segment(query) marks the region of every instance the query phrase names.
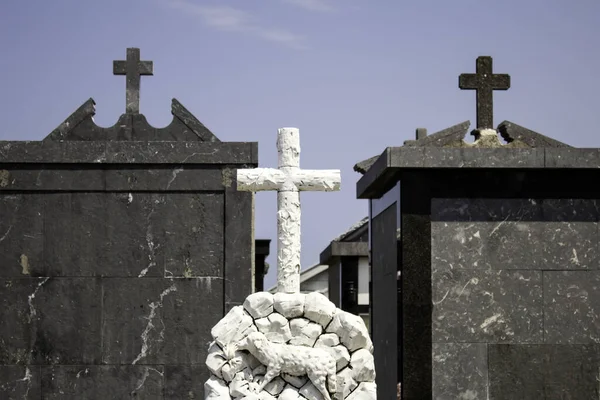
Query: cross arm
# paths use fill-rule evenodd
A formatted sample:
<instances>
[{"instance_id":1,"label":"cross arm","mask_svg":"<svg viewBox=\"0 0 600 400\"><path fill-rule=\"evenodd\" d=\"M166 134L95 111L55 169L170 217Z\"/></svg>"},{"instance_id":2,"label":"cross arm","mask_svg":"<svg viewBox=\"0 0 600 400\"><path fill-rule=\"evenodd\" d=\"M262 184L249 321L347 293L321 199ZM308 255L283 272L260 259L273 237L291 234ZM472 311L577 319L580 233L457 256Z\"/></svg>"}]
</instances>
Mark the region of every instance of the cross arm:
<instances>
[{"instance_id":1,"label":"cross arm","mask_svg":"<svg viewBox=\"0 0 600 400\"><path fill-rule=\"evenodd\" d=\"M278 190L284 183L286 179L286 174L280 170L271 168L256 168L252 169L237 169L237 190L242 191L250 191L254 192L259 191L267 191Z\"/></svg>"},{"instance_id":2,"label":"cross arm","mask_svg":"<svg viewBox=\"0 0 600 400\"><path fill-rule=\"evenodd\" d=\"M511 82L510 77L510 75L506 74L494 74L492 80L492 86L493 86L495 90L508 90L510 87Z\"/></svg>"},{"instance_id":3,"label":"cross arm","mask_svg":"<svg viewBox=\"0 0 600 400\"><path fill-rule=\"evenodd\" d=\"M300 191L336 191L340 190L341 179L340 170L299 170L294 172L292 176L293 182Z\"/></svg>"},{"instance_id":4,"label":"cross arm","mask_svg":"<svg viewBox=\"0 0 600 400\"><path fill-rule=\"evenodd\" d=\"M477 89L479 84L478 80L478 76L475 74L463 74L459 75L459 88L464 90L468 90Z\"/></svg>"},{"instance_id":5,"label":"cross arm","mask_svg":"<svg viewBox=\"0 0 600 400\"><path fill-rule=\"evenodd\" d=\"M138 67L139 71L137 72L141 75L153 75L153 61L138 61ZM127 71L127 62L122 60L113 61L113 75L126 75Z\"/></svg>"}]
</instances>

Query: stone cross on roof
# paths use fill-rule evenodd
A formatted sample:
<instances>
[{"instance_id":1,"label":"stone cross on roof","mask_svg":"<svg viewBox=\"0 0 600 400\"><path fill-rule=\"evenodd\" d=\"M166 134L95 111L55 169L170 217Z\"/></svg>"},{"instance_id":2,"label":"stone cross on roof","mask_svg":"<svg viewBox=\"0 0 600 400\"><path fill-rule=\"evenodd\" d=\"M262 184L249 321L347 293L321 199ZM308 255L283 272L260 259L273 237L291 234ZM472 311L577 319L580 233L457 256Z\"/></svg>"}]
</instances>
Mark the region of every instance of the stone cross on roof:
<instances>
[{"instance_id":1,"label":"stone cross on roof","mask_svg":"<svg viewBox=\"0 0 600 400\"><path fill-rule=\"evenodd\" d=\"M476 67L476 74L461 74L459 77L459 88L465 90L476 90L477 102L477 129L494 129L493 124L493 90L506 90L510 88L510 76L507 74L492 74L492 58L488 56L481 56L477 58Z\"/></svg>"},{"instance_id":2,"label":"stone cross on roof","mask_svg":"<svg viewBox=\"0 0 600 400\"><path fill-rule=\"evenodd\" d=\"M241 169L237 170L237 189L241 191L277 191L278 205L277 219L278 233L277 270L277 291L287 293L300 293L301 212L299 191L337 191L340 187L340 170L300 170L299 165L300 151L299 132L298 128L280 128L278 132L277 146L278 152L278 169L269 168Z\"/></svg>"},{"instance_id":3,"label":"stone cross on roof","mask_svg":"<svg viewBox=\"0 0 600 400\"><path fill-rule=\"evenodd\" d=\"M128 48L126 60L113 61L113 75L126 75L126 113L131 114L139 114L140 89L141 75L153 75L153 61L140 61L140 48Z\"/></svg>"}]
</instances>

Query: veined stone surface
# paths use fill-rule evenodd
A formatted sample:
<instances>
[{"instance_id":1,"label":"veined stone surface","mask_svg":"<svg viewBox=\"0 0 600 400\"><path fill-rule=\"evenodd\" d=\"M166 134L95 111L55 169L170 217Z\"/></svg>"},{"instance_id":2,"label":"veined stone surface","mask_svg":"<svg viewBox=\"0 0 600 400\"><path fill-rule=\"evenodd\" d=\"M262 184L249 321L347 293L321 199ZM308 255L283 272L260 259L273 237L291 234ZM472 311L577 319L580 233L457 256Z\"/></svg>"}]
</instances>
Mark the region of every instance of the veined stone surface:
<instances>
[{"instance_id":1,"label":"veined stone surface","mask_svg":"<svg viewBox=\"0 0 600 400\"><path fill-rule=\"evenodd\" d=\"M210 347L207 363L212 375L205 385L207 399L238 400L342 400L346 399L369 400L376 398L375 371L372 353L373 347L363 320L357 316L335 308L331 309L329 300L321 293L273 295L261 292L251 295L244 305L235 307L218 323L212 331L214 341ZM274 307L270 308L268 299L273 299Z\"/></svg>"}]
</instances>

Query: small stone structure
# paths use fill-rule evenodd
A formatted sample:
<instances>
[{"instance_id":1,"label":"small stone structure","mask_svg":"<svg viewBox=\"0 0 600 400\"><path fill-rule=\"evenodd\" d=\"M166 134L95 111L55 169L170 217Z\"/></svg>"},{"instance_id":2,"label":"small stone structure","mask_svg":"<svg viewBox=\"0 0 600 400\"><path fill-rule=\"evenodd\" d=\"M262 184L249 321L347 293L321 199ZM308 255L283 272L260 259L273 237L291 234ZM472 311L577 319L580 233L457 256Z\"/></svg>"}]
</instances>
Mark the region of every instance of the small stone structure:
<instances>
[{"instance_id":1,"label":"small stone structure","mask_svg":"<svg viewBox=\"0 0 600 400\"><path fill-rule=\"evenodd\" d=\"M211 331L213 337L206 363L212 375L205 385L205 399L216 400L299 400L340 400L344 399L365 400L376 399L375 373L372 342L363 320L359 316L340 310L321 293L299 294L300 248L300 213L299 190L339 190L339 170L299 170L299 131L294 128L280 129L277 143L279 152L279 169L257 168L238 172L238 189L247 191L278 190L278 293L258 292L247 297L243 305L234 307Z\"/></svg>"}]
</instances>

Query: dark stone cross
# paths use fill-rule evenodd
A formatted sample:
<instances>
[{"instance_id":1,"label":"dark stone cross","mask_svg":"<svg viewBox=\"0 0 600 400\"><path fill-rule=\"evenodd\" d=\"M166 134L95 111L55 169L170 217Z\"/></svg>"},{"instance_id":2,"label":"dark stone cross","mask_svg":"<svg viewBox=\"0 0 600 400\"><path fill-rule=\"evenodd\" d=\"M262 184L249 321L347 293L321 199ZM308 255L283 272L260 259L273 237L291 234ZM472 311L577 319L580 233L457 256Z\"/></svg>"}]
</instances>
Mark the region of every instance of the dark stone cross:
<instances>
[{"instance_id":1,"label":"dark stone cross","mask_svg":"<svg viewBox=\"0 0 600 400\"><path fill-rule=\"evenodd\" d=\"M510 76L507 74L492 74L492 58L488 56L481 56L477 58L476 67L476 74L461 74L459 77L459 88L465 90L476 90L477 104L477 129L494 129L493 124L493 90L506 90L510 88Z\"/></svg>"},{"instance_id":2,"label":"dark stone cross","mask_svg":"<svg viewBox=\"0 0 600 400\"><path fill-rule=\"evenodd\" d=\"M113 61L113 75L126 75L126 113L131 114L139 114L140 89L141 75L153 75L153 61L140 61L140 48L128 48L126 60Z\"/></svg>"}]
</instances>

